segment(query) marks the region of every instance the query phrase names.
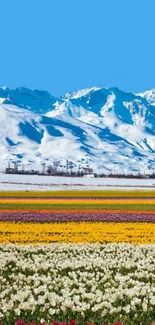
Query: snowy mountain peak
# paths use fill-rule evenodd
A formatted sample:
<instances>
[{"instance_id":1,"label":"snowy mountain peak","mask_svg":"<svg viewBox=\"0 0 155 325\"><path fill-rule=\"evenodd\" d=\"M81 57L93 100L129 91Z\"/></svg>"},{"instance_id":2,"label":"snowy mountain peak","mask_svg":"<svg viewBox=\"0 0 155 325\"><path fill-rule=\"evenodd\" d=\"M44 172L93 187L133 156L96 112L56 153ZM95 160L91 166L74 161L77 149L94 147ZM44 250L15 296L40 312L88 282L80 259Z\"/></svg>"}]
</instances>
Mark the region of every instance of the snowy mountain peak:
<instances>
[{"instance_id":1,"label":"snowy mountain peak","mask_svg":"<svg viewBox=\"0 0 155 325\"><path fill-rule=\"evenodd\" d=\"M6 86L2 86L1 89L5 90L10 89Z\"/></svg>"},{"instance_id":2,"label":"snowy mountain peak","mask_svg":"<svg viewBox=\"0 0 155 325\"><path fill-rule=\"evenodd\" d=\"M146 98L146 99L149 103L150 104L154 106L155 106L155 89L151 89L153 90L149 90L142 93L136 94L144 98Z\"/></svg>"},{"instance_id":3,"label":"snowy mountain peak","mask_svg":"<svg viewBox=\"0 0 155 325\"><path fill-rule=\"evenodd\" d=\"M155 152L155 90L137 94L125 92L115 87L109 88L100 88L94 87L67 94L62 98L55 97L48 92L34 89L33 90L23 87L12 89L2 87L0 91L0 165L6 165L6 160L15 161L21 163L35 165L40 164L44 161L49 162L55 159L65 162L66 159L73 161L74 165L90 165L96 170L100 169L105 172L116 172L143 171L147 168L154 170Z\"/></svg>"},{"instance_id":4,"label":"snowy mountain peak","mask_svg":"<svg viewBox=\"0 0 155 325\"><path fill-rule=\"evenodd\" d=\"M46 91L33 89L33 90L29 89L25 87L10 89L6 87L7 88L0 88L0 98L6 98L3 102L4 104L15 105L22 108L26 109L31 110L35 113L45 113L53 109L53 105L57 102L58 99L50 94L50 93Z\"/></svg>"},{"instance_id":5,"label":"snowy mountain peak","mask_svg":"<svg viewBox=\"0 0 155 325\"><path fill-rule=\"evenodd\" d=\"M74 99L73 98L77 99L86 95L90 93L91 92L95 92L95 91L100 89L101 88L94 87L90 88L82 89L72 93L68 93L63 97L65 98L72 99L70 98Z\"/></svg>"}]
</instances>

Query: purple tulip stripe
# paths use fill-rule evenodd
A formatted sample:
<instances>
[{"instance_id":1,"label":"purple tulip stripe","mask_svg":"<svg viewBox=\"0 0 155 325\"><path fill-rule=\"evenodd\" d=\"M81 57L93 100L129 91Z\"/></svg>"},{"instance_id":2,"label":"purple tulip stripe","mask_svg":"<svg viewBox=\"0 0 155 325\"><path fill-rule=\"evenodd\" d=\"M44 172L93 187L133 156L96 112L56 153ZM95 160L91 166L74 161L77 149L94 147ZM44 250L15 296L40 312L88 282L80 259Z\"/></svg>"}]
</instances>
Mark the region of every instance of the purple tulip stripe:
<instances>
[{"instance_id":1,"label":"purple tulip stripe","mask_svg":"<svg viewBox=\"0 0 155 325\"><path fill-rule=\"evenodd\" d=\"M80 222L84 221L97 222L150 222L154 223L155 221L155 214L149 214L141 213L139 214L134 212L128 213L122 213L117 212L113 213L108 213L100 211L96 213L94 212L77 212L71 213L63 212L65 213L53 212L32 212L34 211L26 212L13 212L9 211L11 212L0 212L0 221L4 221L25 222L37 222L41 223L50 222Z\"/></svg>"}]
</instances>

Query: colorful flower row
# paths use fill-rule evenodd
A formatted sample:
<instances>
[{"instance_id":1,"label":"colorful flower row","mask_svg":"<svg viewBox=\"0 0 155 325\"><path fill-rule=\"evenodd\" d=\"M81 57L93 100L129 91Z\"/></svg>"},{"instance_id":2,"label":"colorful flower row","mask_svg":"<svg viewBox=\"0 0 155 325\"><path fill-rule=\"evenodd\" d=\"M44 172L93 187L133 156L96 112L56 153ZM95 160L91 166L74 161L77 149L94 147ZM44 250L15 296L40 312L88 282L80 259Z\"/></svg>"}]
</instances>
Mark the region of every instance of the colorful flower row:
<instances>
[{"instance_id":1,"label":"colorful flower row","mask_svg":"<svg viewBox=\"0 0 155 325\"><path fill-rule=\"evenodd\" d=\"M0 222L0 243L11 243L26 244L30 243L34 244L41 243L51 243L55 242L62 243L62 242L69 243L93 243L97 242L104 243L124 243L147 244L155 244L155 223L136 223L124 222L120 223L112 222L83 222L53 223L25 223L7 222Z\"/></svg>"},{"instance_id":2,"label":"colorful flower row","mask_svg":"<svg viewBox=\"0 0 155 325\"><path fill-rule=\"evenodd\" d=\"M0 199L0 204L17 204L17 203L21 204L21 205L26 203L33 204L45 204L45 203L53 205L62 204L70 205L75 204L75 205L84 204L84 205L91 204L91 205L94 204L94 205L99 204L103 205L106 204L132 204L155 204L155 198L144 198L146 199L138 198L133 199L129 198L121 199L122 200L115 198L106 198L102 199L95 198L91 199L89 198L83 199L78 198L74 199L61 199L57 198L51 199L41 199L37 198L33 199L32 198L26 199L8 199L4 198L6 199Z\"/></svg>"},{"instance_id":3,"label":"colorful flower row","mask_svg":"<svg viewBox=\"0 0 155 325\"><path fill-rule=\"evenodd\" d=\"M127 211L123 212L113 211L101 212L103 211L84 211L78 210L80 211L71 211L73 212L65 211L36 211L0 211L0 222L6 221L27 222L36 222L45 223L56 222L60 223L65 222L85 222L83 221L98 222L140 222L155 223L155 213L151 213Z\"/></svg>"},{"instance_id":4,"label":"colorful flower row","mask_svg":"<svg viewBox=\"0 0 155 325\"><path fill-rule=\"evenodd\" d=\"M40 324L39 324L35 322L30 323L26 322L25 322L22 320L17 320L15 324L16 325L46 325L46 323L44 322L40 322ZM71 322L63 322L53 321L49 324L52 325L76 325L76 321L74 320L69 321ZM123 325L123 324L119 322L116 322L112 325ZM86 324L82 324L85 325L95 325L95 323L84 323ZM105 323L104 323L101 325L109 325ZM5 325L1 323L0 323L0 325ZM153 325L155 324L150 324Z\"/></svg>"},{"instance_id":5,"label":"colorful flower row","mask_svg":"<svg viewBox=\"0 0 155 325\"><path fill-rule=\"evenodd\" d=\"M137 200L144 201L154 201L155 199L155 197L124 197L102 197L81 197L79 194L79 196L75 198L75 197L53 197L32 197L34 196L28 197L6 197L8 196L2 197L0 195L0 202L7 201L14 201L12 202L19 201L33 201L55 201L60 200L65 202L66 201L88 201L97 201L95 200L102 201L109 201L113 200L118 201L127 201L125 200L133 201Z\"/></svg>"},{"instance_id":6,"label":"colorful flower row","mask_svg":"<svg viewBox=\"0 0 155 325\"><path fill-rule=\"evenodd\" d=\"M55 321L52 321L50 325L76 325L76 321L75 320L71 320L68 322L60 322L53 320ZM16 323L16 325L37 325L39 324L32 322L34 323L26 323L22 320L17 320ZM119 322L116 322L112 325L123 325L123 324ZM46 324L43 320L42 322L41 320L40 325L46 325ZM82 324L85 325L96 325L93 323L85 323L87 324ZM108 325L105 323L101 324L104 325ZM2 325L1 323L0 325Z\"/></svg>"},{"instance_id":7,"label":"colorful flower row","mask_svg":"<svg viewBox=\"0 0 155 325\"><path fill-rule=\"evenodd\" d=\"M75 320L71 320L68 322L59 322L54 320L54 321L51 322L50 325L76 325L77 322ZM30 323L24 322L24 321L19 319L19 320L16 321L16 325L45 325L47 324L43 321L40 322L40 324L34 323L36 322ZM87 323L81 325L95 325L95 323L90 323L87 322ZM123 325L123 324L119 322L116 322L112 325ZM102 323L102 325L109 325L106 323ZM155 325L155 323L153 324L150 325ZM0 325L4 325L2 324L0 324Z\"/></svg>"},{"instance_id":8,"label":"colorful flower row","mask_svg":"<svg viewBox=\"0 0 155 325\"><path fill-rule=\"evenodd\" d=\"M19 197L26 198L24 197L39 198L55 197L58 198L76 198L80 197L87 198L107 198L112 197L112 198L116 197L119 198L128 197L132 198L135 197L139 197L143 198L147 197L151 198L155 197L155 191L154 189L150 190L144 190L142 189L137 191L136 189L134 190L129 190L125 189L127 190L85 190L81 191L77 190L73 190L47 191L12 191L0 192L0 197L4 198L5 197L9 197L14 198L12 197L21 198Z\"/></svg>"}]
</instances>

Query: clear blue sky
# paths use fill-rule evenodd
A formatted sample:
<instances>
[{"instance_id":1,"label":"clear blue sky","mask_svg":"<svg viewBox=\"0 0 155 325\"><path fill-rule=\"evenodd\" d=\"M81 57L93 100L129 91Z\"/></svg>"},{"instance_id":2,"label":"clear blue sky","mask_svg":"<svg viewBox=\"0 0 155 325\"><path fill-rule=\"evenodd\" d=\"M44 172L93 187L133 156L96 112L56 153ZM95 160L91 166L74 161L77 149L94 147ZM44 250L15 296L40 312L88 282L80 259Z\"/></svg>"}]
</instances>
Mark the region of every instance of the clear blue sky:
<instances>
[{"instance_id":1,"label":"clear blue sky","mask_svg":"<svg viewBox=\"0 0 155 325\"><path fill-rule=\"evenodd\" d=\"M21 86L25 86L31 88L44 89L49 91L54 95L62 95L67 92L94 86L116 86L124 90L137 92L146 90L155 87L155 0L0 0L0 86L6 85L12 88Z\"/></svg>"}]
</instances>

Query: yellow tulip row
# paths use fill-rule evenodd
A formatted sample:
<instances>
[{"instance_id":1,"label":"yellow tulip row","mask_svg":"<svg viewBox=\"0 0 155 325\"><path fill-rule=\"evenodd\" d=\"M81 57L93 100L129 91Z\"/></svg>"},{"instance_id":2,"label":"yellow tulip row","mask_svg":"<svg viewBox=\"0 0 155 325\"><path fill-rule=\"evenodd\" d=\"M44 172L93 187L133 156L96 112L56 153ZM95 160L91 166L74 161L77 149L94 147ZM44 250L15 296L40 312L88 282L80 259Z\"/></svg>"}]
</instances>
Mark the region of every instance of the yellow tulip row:
<instances>
[{"instance_id":1,"label":"yellow tulip row","mask_svg":"<svg viewBox=\"0 0 155 325\"><path fill-rule=\"evenodd\" d=\"M103 197L107 198L112 197L129 197L127 198L134 197L136 198L141 197L155 197L155 191L154 189L150 190L145 190L140 190L111 190L85 190L81 191L77 190L73 190L49 191L1 191L0 193L0 197L18 197L26 198L37 197L39 198L44 197L44 198L51 197L58 197L56 198L62 197L66 198L73 197L83 197L87 198L92 197L96 198L97 197Z\"/></svg>"},{"instance_id":2,"label":"yellow tulip row","mask_svg":"<svg viewBox=\"0 0 155 325\"><path fill-rule=\"evenodd\" d=\"M147 223L115 223L93 222L91 223L87 222L75 223L77 222L63 223L59 224L55 223L46 224L34 223L24 223L4 222L0 222L0 243L10 243L27 244L31 243L35 244L40 243L64 242L79 243L95 242L106 243L104 242L115 243L122 242L126 243L147 244L151 244L155 243L155 224Z\"/></svg>"}]
</instances>

